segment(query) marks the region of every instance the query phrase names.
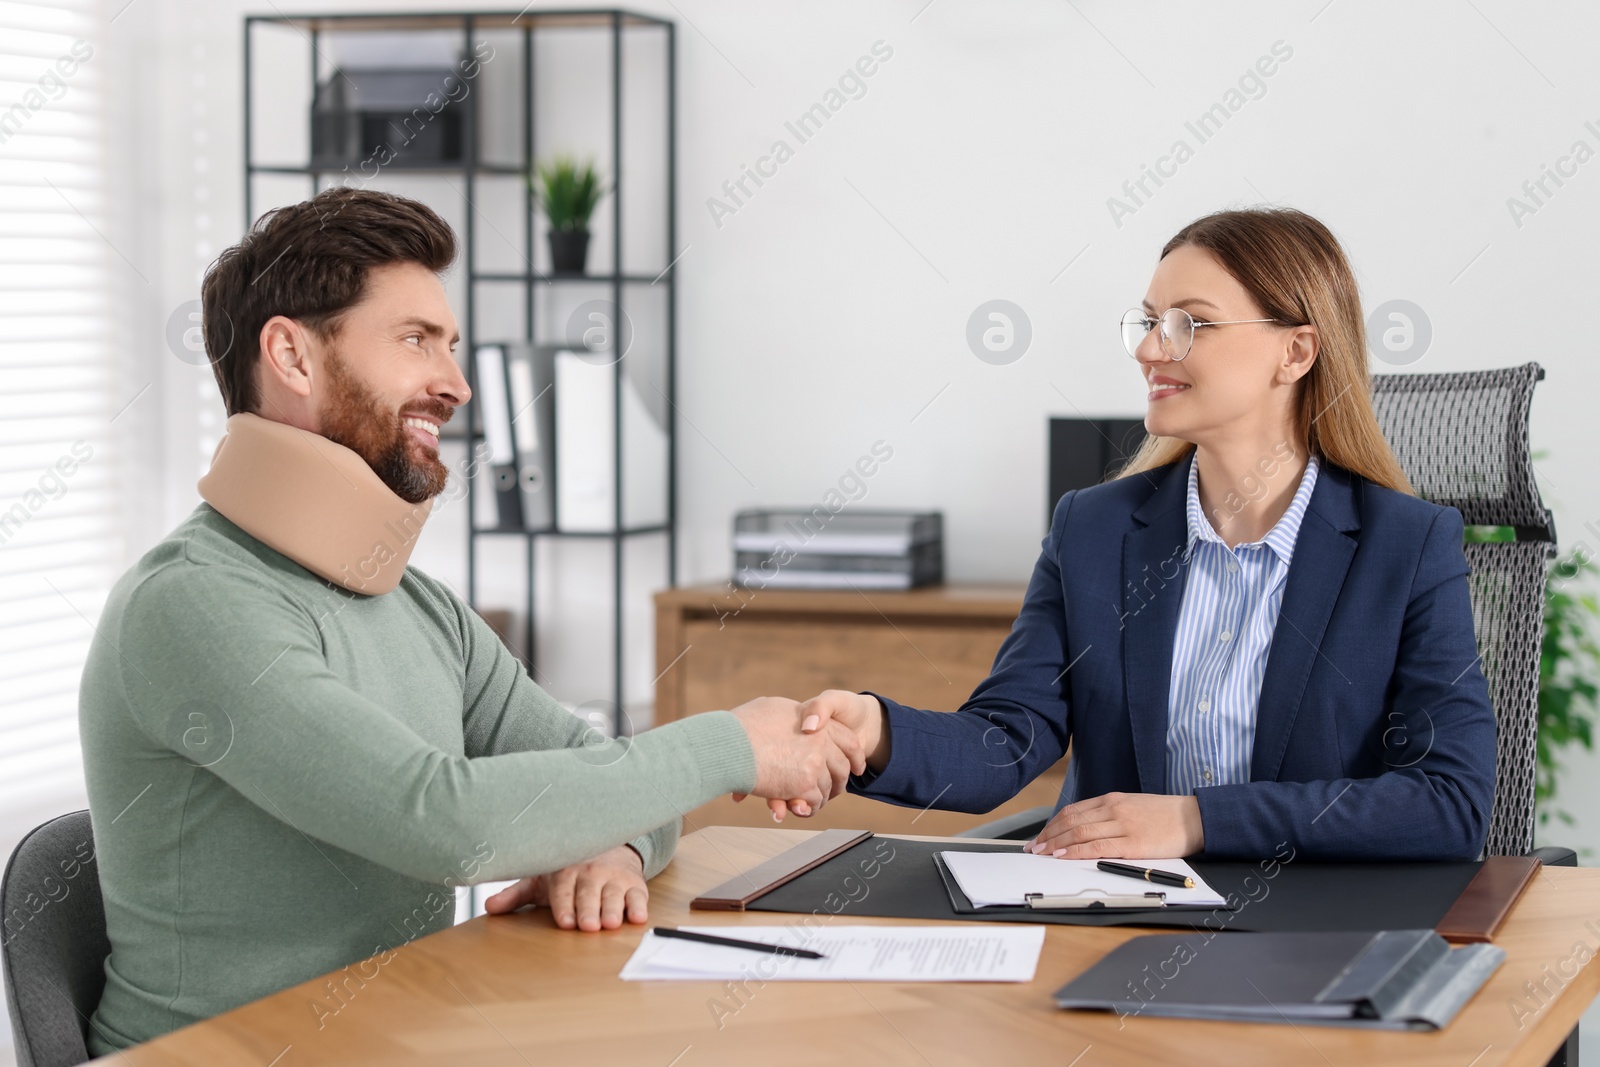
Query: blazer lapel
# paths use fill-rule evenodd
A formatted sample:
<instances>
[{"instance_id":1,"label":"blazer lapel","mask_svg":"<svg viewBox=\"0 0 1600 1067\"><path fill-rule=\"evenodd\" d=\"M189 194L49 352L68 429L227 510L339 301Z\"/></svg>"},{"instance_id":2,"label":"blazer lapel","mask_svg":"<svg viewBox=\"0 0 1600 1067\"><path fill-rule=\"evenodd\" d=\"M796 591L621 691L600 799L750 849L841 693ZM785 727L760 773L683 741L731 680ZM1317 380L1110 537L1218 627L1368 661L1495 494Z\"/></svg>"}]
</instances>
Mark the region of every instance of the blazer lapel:
<instances>
[{"instance_id":1,"label":"blazer lapel","mask_svg":"<svg viewBox=\"0 0 1600 1067\"><path fill-rule=\"evenodd\" d=\"M1124 535L1122 558L1122 609L1124 682L1141 792L1166 793L1166 747L1172 656L1185 578L1187 527L1185 505L1189 464L1193 462L1192 450L1186 460L1173 464L1150 497L1132 515L1137 527Z\"/></svg>"},{"instance_id":2,"label":"blazer lapel","mask_svg":"<svg viewBox=\"0 0 1600 1067\"><path fill-rule=\"evenodd\" d=\"M1356 538L1347 535L1360 527L1355 476L1324 461L1297 537L1260 692L1251 767L1251 781L1275 781L1278 775L1309 676L1320 653L1320 645L1357 545Z\"/></svg>"}]
</instances>

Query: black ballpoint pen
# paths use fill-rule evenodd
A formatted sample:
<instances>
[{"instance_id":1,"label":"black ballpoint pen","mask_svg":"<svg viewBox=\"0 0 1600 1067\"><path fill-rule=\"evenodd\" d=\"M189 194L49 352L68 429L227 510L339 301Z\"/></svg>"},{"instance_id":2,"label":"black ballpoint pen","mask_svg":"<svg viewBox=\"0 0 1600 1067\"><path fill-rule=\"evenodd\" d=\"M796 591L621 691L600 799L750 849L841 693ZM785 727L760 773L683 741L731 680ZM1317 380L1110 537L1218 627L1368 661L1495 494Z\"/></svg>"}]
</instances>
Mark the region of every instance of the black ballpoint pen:
<instances>
[{"instance_id":1,"label":"black ballpoint pen","mask_svg":"<svg viewBox=\"0 0 1600 1067\"><path fill-rule=\"evenodd\" d=\"M807 959L822 959L826 958L823 954L810 950L712 935L672 928L657 927L652 930L658 936L693 941L710 944Z\"/></svg>"},{"instance_id":2,"label":"black ballpoint pen","mask_svg":"<svg viewBox=\"0 0 1600 1067\"><path fill-rule=\"evenodd\" d=\"M1194 888L1194 880L1188 876L1171 872L1108 861L1098 861L1097 870L1138 879L1153 883L1183 888Z\"/></svg>"}]
</instances>

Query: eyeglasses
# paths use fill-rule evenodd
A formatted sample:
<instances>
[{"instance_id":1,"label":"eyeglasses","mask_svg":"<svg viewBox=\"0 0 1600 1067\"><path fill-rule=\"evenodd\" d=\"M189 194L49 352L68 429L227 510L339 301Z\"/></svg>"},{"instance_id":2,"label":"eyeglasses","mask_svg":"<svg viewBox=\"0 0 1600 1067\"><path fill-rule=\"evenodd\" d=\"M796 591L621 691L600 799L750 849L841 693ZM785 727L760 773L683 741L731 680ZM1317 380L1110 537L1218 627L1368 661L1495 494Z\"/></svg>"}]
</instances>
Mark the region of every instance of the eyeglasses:
<instances>
[{"instance_id":1,"label":"eyeglasses","mask_svg":"<svg viewBox=\"0 0 1600 1067\"><path fill-rule=\"evenodd\" d=\"M1121 333L1124 346L1129 355L1137 359L1138 348L1153 327L1160 326L1159 341L1162 352L1173 361L1183 361L1192 346L1195 328L1250 323L1277 322L1284 326L1296 325L1273 318L1266 318L1250 320L1208 321L1196 322L1189 313L1179 308L1169 308L1159 319L1151 318L1142 309L1134 308L1124 313L1121 322Z\"/></svg>"}]
</instances>

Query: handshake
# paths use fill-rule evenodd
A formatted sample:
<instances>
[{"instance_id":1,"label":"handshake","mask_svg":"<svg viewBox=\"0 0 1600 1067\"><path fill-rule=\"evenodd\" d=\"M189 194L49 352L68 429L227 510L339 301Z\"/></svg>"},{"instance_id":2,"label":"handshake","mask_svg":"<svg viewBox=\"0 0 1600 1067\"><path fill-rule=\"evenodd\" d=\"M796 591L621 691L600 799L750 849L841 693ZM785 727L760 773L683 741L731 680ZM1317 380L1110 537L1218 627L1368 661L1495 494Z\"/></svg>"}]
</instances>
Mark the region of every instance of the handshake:
<instances>
[{"instance_id":1,"label":"handshake","mask_svg":"<svg viewBox=\"0 0 1600 1067\"><path fill-rule=\"evenodd\" d=\"M804 817L821 808L826 801L844 791L849 775L864 773L869 767L880 772L887 763L889 748L884 712L877 698L842 690L828 690L805 702L776 697L759 697L731 710L745 729L755 755L757 776L753 794L767 799L777 821L789 809ZM734 794L734 800L743 800L744 794Z\"/></svg>"}]
</instances>

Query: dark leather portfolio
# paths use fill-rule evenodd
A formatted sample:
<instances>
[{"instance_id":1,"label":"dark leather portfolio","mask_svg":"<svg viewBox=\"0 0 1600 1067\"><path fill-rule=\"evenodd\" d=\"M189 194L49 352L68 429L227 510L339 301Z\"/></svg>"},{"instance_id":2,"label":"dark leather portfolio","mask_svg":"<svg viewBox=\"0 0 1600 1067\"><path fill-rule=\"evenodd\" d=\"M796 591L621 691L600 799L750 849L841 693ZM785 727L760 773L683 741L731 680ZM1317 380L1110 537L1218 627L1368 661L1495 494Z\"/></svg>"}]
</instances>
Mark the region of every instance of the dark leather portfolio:
<instances>
[{"instance_id":1,"label":"dark leather portfolio","mask_svg":"<svg viewBox=\"0 0 1600 1067\"><path fill-rule=\"evenodd\" d=\"M1453 949L1432 929L1331 933L1242 933L1220 938L1200 932L1137 936L1123 943L1054 994L1059 1008L1116 1012L1120 1017L1149 1016L1431 1031L1445 1027L1505 960L1504 949L1481 943Z\"/></svg>"},{"instance_id":2,"label":"dark leather portfolio","mask_svg":"<svg viewBox=\"0 0 1600 1067\"><path fill-rule=\"evenodd\" d=\"M1511 910L1540 868L1540 858L1530 856L1498 856L1486 859L1477 873L1437 925L1438 933L1449 941L1460 943L1490 942Z\"/></svg>"},{"instance_id":3,"label":"dark leather portfolio","mask_svg":"<svg viewBox=\"0 0 1600 1067\"><path fill-rule=\"evenodd\" d=\"M1259 862L1191 861L1194 868L1232 907L1202 910L1170 908L1147 911L1043 911L1024 908L989 908L960 912L947 891L933 857L939 851L1011 851L1020 845L976 842L920 841L878 836L868 845L852 845L768 890L750 895L767 876L752 871L739 892L722 887L707 896L739 897L745 910L958 921L976 920L1085 925L1130 925L1188 929L1259 931L1370 931L1376 929L1431 929L1437 926L1483 865L1477 862L1315 863L1293 857Z\"/></svg>"}]
</instances>

